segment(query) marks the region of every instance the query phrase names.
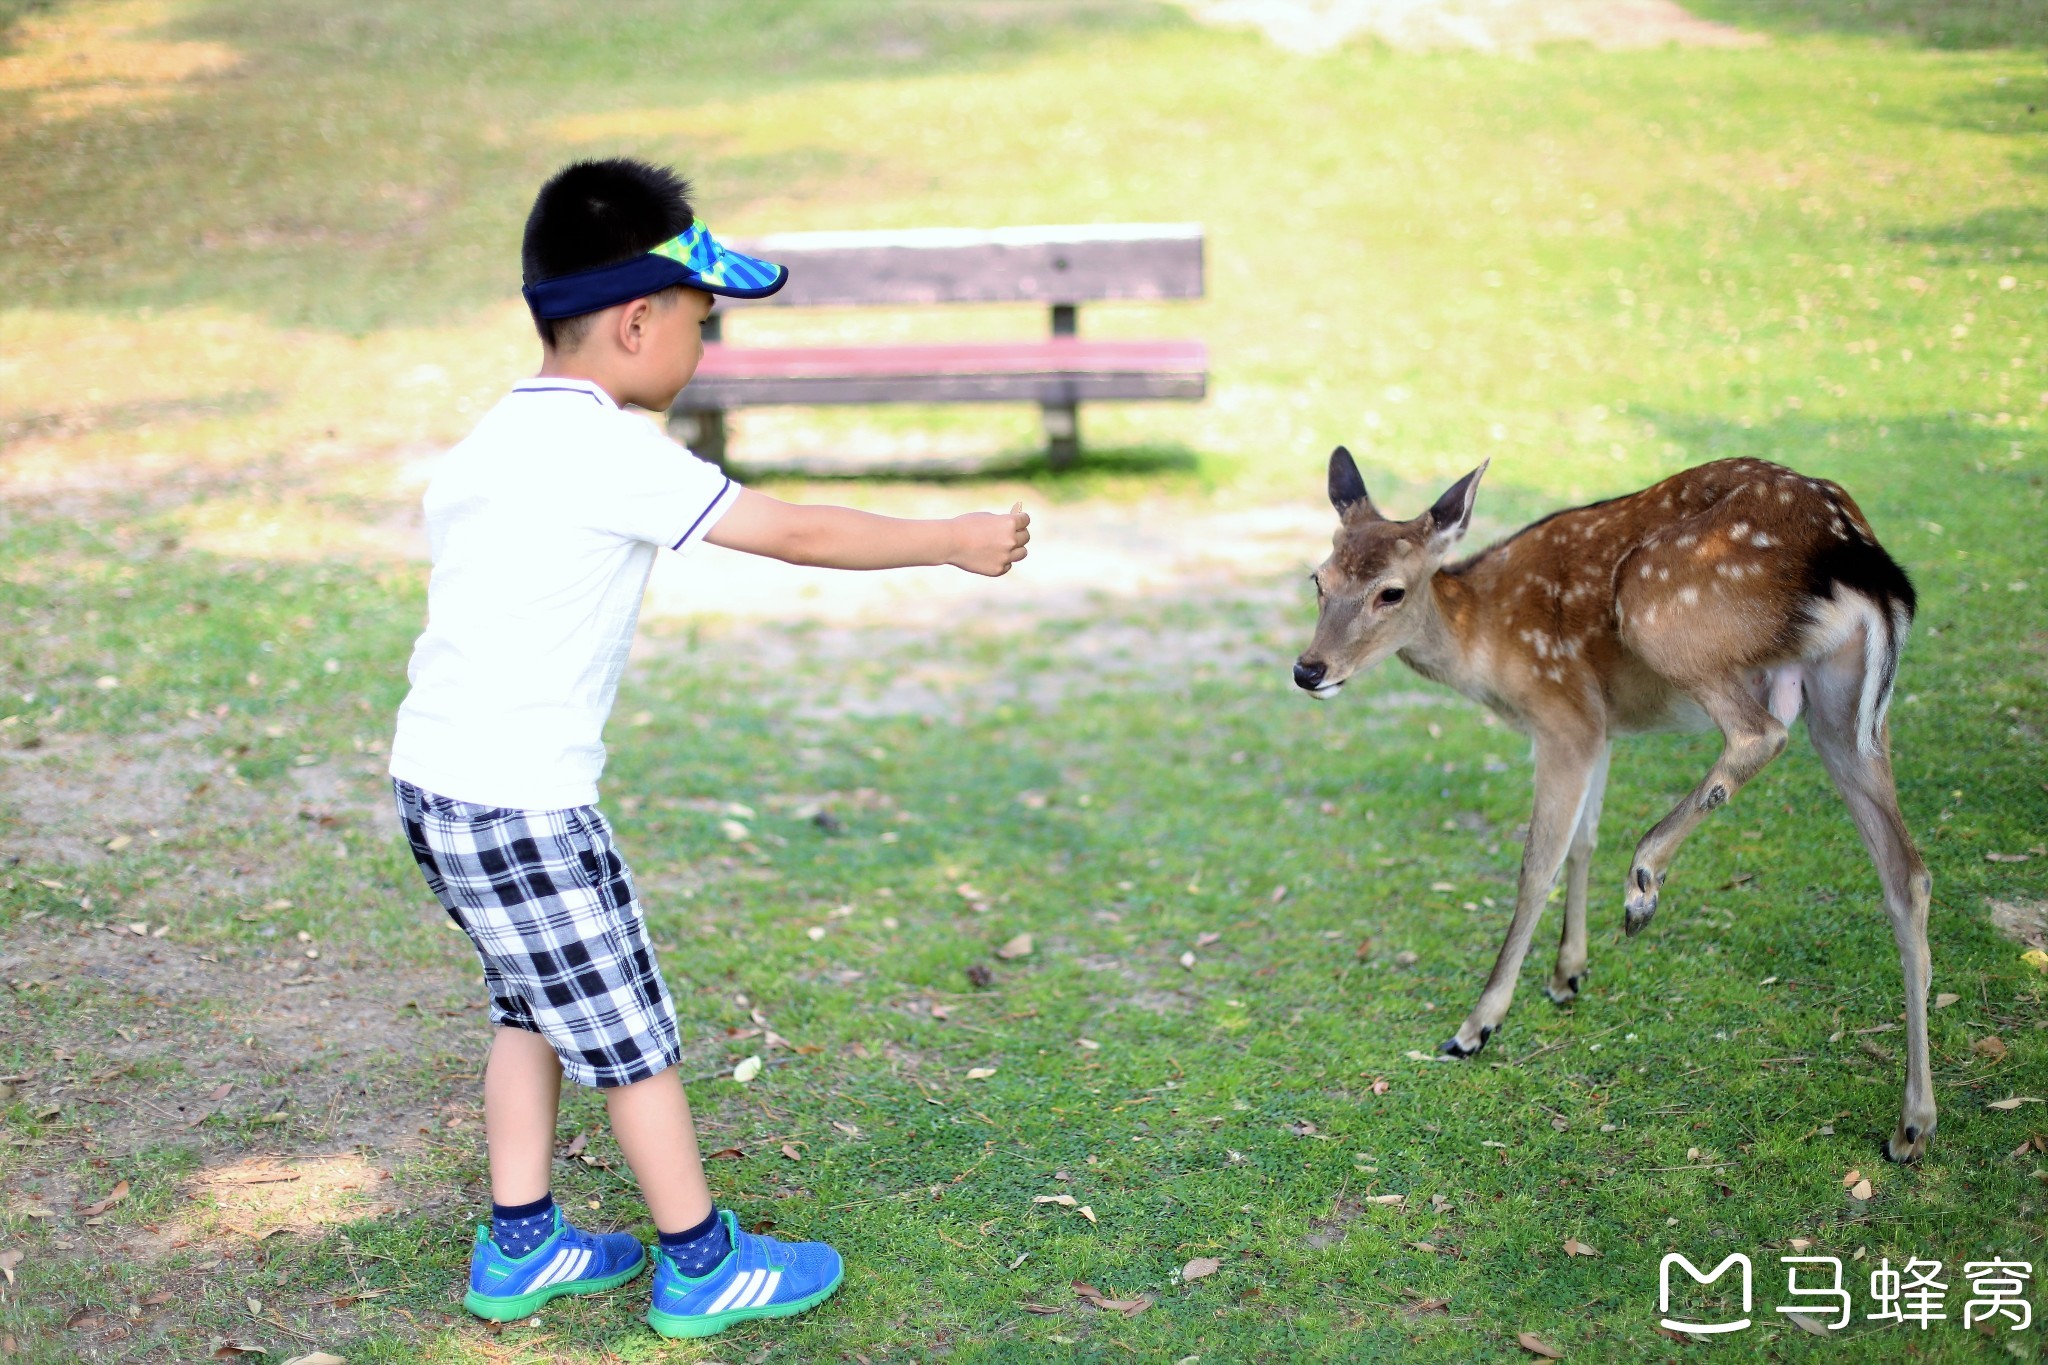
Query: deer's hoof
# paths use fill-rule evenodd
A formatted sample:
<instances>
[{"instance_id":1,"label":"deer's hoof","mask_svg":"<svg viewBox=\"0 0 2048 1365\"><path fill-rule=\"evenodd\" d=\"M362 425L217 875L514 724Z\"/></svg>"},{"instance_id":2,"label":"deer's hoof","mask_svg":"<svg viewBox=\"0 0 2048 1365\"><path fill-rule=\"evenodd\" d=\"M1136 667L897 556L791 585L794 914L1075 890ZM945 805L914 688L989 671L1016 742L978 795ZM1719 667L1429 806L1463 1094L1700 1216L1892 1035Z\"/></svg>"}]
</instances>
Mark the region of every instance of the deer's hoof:
<instances>
[{"instance_id":1,"label":"deer's hoof","mask_svg":"<svg viewBox=\"0 0 2048 1365\"><path fill-rule=\"evenodd\" d=\"M1583 977L1582 973L1560 978L1554 974L1552 979L1545 987L1545 993L1552 1002L1560 1006L1574 1003Z\"/></svg>"},{"instance_id":2,"label":"deer's hoof","mask_svg":"<svg viewBox=\"0 0 2048 1365\"><path fill-rule=\"evenodd\" d=\"M1625 905L1624 929L1627 936L1633 936L1649 923L1657 910L1660 898L1661 879L1644 866L1638 865L1631 874Z\"/></svg>"},{"instance_id":3,"label":"deer's hoof","mask_svg":"<svg viewBox=\"0 0 2048 1365\"><path fill-rule=\"evenodd\" d=\"M1915 1124L1901 1123L1897 1131L1885 1142L1883 1150L1887 1160L1896 1163L1910 1163L1918 1160L1925 1154L1931 1135L1931 1127L1925 1128Z\"/></svg>"},{"instance_id":4,"label":"deer's hoof","mask_svg":"<svg viewBox=\"0 0 2048 1365\"><path fill-rule=\"evenodd\" d=\"M1465 1043L1457 1034L1446 1040L1438 1047L1441 1055L1462 1059L1477 1055L1484 1047L1494 1032L1492 1026L1481 1028L1477 1043Z\"/></svg>"}]
</instances>

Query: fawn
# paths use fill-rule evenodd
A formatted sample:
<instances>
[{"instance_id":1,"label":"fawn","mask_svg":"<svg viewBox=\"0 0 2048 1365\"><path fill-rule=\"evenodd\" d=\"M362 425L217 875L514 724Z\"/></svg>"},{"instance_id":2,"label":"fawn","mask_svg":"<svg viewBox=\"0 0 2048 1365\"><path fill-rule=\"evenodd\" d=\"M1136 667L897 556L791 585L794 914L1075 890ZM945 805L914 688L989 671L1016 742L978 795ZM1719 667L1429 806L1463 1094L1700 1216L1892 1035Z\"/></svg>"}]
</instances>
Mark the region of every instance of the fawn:
<instances>
[{"instance_id":1,"label":"fawn","mask_svg":"<svg viewBox=\"0 0 2048 1365\"><path fill-rule=\"evenodd\" d=\"M1340 446L1329 459L1328 493L1341 519L1331 556L1313 573L1320 606L1314 639L1293 667L1296 685L1322 699L1389 654L1483 705L1534 740L1535 794L1511 925L1482 995L1442 1052L1468 1058L1501 1026L1544 904L1561 869L1568 880L1562 940L1547 994L1560 1005L1576 997L1587 965L1586 887L1614 734L1718 726L1725 746L1710 772L1639 842L1626 880L1624 929L1632 936L1652 919L1670 861L1687 835L1785 748L1788 728L1804 706L1810 737L1875 862L1905 977L1908 1058L1902 1117L1884 1152L1895 1162L1918 1159L1936 1126L1925 1021L1931 966L1926 934L1932 881L1899 812L1888 753L1887 709L1915 606L1915 591L1843 488L1758 459L1703 464L1632 494L1556 513L1456 564L1444 560L1469 526L1483 463L1412 521L1387 520L1372 504L1354 459Z\"/></svg>"}]
</instances>

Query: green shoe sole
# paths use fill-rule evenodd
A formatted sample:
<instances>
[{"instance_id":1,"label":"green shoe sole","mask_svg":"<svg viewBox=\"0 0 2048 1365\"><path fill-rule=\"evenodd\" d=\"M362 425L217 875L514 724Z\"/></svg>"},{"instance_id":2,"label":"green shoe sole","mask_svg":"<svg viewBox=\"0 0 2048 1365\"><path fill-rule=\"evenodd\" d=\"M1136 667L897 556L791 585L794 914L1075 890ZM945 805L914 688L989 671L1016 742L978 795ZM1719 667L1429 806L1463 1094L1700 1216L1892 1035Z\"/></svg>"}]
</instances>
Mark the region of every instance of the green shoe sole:
<instances>
[{"instance_id":1,"label":"green shoe sole","mask_svg":"<svg viewBox=\"0 0 2048 1365\"><path fill-rule=\"evenodd\" d=\"M464 1305L469 1312L486 1320L509 1322L529 1316L551 1300L567 1295L603 1292L616 1288L632 1280L646 1268L649 1258L644 1256L628 1268L602 1279L570 1281L552 1285L518 1296L491 1296L481 1294L472 1289L465 1294Z\"/></svg>"},{"instance_id":2,"label":"green shoe sole","mask_svg":"<svg viewBox=\"0 0 2048 1365\"><path fill-rule=\"evenodd\" d=\"M694 1338L710 1336L747 1320L793 1316L816 1306L834 1293L843 1279L843 1266L840 1274L824 1287L801 1299L774 1305L729 1310L715 1314L685 1315L667 1314L650 1307L646 1321L660 1335L667 1338Z\"/></svg>"}]
</instances>

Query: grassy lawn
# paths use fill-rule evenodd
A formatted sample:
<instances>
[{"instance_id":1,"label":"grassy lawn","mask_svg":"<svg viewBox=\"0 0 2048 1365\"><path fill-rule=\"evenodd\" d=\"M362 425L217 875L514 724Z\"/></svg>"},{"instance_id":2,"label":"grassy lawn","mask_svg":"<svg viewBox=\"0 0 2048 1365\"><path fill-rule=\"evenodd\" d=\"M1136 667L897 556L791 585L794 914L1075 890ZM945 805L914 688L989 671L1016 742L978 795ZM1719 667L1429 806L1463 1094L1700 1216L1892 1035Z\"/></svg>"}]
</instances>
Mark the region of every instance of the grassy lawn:
<instances>
[{"instance_id":1,"label":"grassy lawn","mask_svg":"<svg viewBox=\"0 0 2048 1365\"><path fill-rule=\"evenodd\" d=\"M0 611L0 1353L32 1360L286 1359L321 1348L358 1361L1528 1360L1519 1332L1583 1360L1679 1358L1656 1324L1659 1258L1753 1257L1756 1324L1728 1347L1741 1359L1956 1360L2041 1353L2042 1332L1966 1332L1962 1262L2017 1257L2047 1276L2048 1106L1989 1102L2048 1094L2048 977L2020 957L2048 913L2048 488L2048 29L2031 5L1713 0L1694 12L1768 35L1761 45L1497 56L1353 46L1313 59L1134 0L1055 3L349 4L125 0L0 9ZM487 1207L475 1073L486 1034L466 944L441 921L386 814L381 758L424 598L408 532L425 464L534 359L513 286L518 221L540 176L570 155L621 150L677 160L718 231L1198 219L1209 233L1209 296L1197 304L1087 309L1091 335L1202 335L1215 372L1204 404L1090 408L1079 471L1042 470L1029 410L749 413L734 453L964 451L1004 472L945 483L774 480L774 490L886 508L1032 503L1180 520L1314 501L1331 444L1351 445L1381 505L1404 515L1487 456L1482 534L1712 458L1755 454L1844 482L1923 595L1892 718L1902 803L1935 875L1933 1063L1942 1123L1922 1166L1882 1163L1904 1073L1897 962L1869 863L1804 738L1688 843L1651 929L1623 942L1620 886L1632 842L1712 761L1705 737L1636 740L1617 753L1594 882L1592 979L1569 1010L1543 1000L1548 921L1505 1030L1474 1063L1423 1061L1473 1002L1504 928L1530 788L1526 742L1394 665L1313 707L1286 677L1311 625L1306 538L1296 567L1010 613L996 584L983 611L941 627L703 617L651 619L612 723L606 805L634 866L685 1026L714 1192L750 1225L835 1241L851 1270L830 1306L700 1344L662 1344L640 1323L645 1283L493 1332L458 1307L470 1225ZM594 1096L566 1103L557 1193L572 1212L652 1237ZM937 317L739 317L736 337L1032 335L1042 317L1001 307ZM1785 1317L1781 1253L1841 1256L1859 1317L1842 1340L1818 1341ZM1945 1261L1949 1319L1923 1332L1862 1321L1871 1267Z\"/></svg>"}]
</instances>

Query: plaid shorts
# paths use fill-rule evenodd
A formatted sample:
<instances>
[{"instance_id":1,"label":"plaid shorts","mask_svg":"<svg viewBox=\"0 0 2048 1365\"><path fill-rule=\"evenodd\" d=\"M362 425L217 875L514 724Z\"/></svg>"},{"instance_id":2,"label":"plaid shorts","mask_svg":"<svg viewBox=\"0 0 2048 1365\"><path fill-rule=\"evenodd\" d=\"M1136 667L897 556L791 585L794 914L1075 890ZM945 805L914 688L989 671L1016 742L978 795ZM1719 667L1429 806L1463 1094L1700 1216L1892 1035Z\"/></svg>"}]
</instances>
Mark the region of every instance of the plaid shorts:
<instances>
[{"instance_id":1,"label":"plaid shorts","mask_svg":"<svg viewBox=\"0 0 2048 1365\"><path fill-rule=\"evenodd\" d=\"M671 1000L648 940L629 872L613 844L609 825L595 807L526 811L460 802L394 779L398 812L414 856L435 896L473 943L482 965L494 1023L538 1033L554 1047L567 1078L590 1087L616 1087L645 1079L680 1061L679 1034Z\"/></svg>"}]
</instances>

